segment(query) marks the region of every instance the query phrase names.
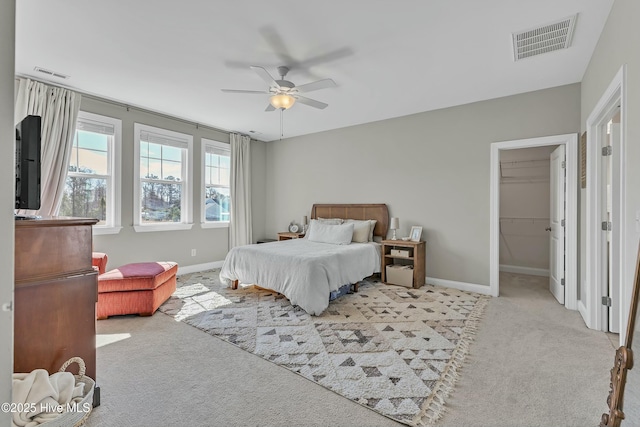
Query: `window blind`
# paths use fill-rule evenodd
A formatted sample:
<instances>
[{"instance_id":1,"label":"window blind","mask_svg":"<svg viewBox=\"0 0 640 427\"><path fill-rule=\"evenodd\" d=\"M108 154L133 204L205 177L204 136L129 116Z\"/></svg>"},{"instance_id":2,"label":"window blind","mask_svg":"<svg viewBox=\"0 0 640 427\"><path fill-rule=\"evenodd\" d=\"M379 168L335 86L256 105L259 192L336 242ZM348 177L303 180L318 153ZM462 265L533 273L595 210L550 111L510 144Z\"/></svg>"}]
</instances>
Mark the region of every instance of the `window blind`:
<instances>
[{"instance_id":1,"label":"window blind","mask_svg":"<svg viewBox=\"0 0 640 427\"><path fill-rule=\"evenodd\" d=\"M76 128L79 130L112 136L115 135L115 129L114 125L106 123L96 121L85 118L78 118L76 125Z\"/></svg>"},{"instance_id":2,"label":"window blind","mask_svg":"<svg viewBox=\"0 0 640 427\"><path fill-rule=\"evenodd\" d=\"M171 146L184 149L188 149L188 139L175 138L170 136L164 135L160 135L143 129L140 133L140 140L146 142Z\"/></svg>"},{"instance_id":3,"label":"window blind","mask_svg":"<svg viewBox=\"0 0 640 427\"><path fill-rule=\"evenodd\" d=\"M205 144L205 152L208 154L213 154L225 156L230 156L230 144L221 143L216 141L208 141L202 140Z\"/></svg>"}]
</instances>

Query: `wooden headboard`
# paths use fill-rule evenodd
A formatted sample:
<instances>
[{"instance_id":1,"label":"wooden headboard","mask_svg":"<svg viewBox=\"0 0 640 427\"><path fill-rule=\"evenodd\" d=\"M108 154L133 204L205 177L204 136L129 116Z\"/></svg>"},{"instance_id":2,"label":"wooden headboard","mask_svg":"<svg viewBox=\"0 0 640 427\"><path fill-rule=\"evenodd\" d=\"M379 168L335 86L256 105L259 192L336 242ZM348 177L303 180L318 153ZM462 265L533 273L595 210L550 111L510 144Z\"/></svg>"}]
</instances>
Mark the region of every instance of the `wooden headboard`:
<instances>
[{"instance_id":1,"label":"wooden headboard","mask_svg":"<svg viewBox=\"0 0 640 427\"><path fill-rule=\"evenodd\" d=\"M374 229L374 236L381 236L384 240L387 235L389 223L389 216L388 209L386 204L313 204L311 212L311 219L324 218L334 218L364 220L378 220Z\"/></svg>"}]
</instances>

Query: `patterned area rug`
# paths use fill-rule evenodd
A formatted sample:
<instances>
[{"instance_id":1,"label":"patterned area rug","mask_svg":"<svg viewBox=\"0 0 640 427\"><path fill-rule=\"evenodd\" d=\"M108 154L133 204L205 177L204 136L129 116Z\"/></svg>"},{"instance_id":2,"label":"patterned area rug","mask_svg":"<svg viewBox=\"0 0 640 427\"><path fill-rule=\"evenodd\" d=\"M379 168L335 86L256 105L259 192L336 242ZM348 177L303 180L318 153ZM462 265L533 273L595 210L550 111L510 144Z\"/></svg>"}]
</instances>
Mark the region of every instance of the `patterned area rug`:
<instances>
[{"instance_id":1,"label":"patterned area rug","mask_svg":"<svg viewBox=\"0 0 640 427\"><path fill-rule=\"evenodd\" d=\"M487 301L488 297L458 290L427 285L419 289L390 286L371 280L360 282L360 292L346 295L330 303L329 308L320 316L311 316L275 292L251 287L234 290L222 287L218 278L219 269L178 276L178 290L160 309L164 313L270 361L287 368L333 391L399 422L414 426L429 425L442 416L445 400L452 388Z\"/></svg>"}]
</instances>

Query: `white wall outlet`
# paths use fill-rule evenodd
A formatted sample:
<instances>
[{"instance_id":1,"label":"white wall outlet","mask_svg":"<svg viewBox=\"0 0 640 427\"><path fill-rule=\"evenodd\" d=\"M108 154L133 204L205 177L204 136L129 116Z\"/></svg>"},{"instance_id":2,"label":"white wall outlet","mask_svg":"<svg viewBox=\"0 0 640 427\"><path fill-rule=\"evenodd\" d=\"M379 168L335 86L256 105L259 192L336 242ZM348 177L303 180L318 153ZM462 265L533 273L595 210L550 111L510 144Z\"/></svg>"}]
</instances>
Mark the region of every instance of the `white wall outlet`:
<instances>
[{"instance_id":1,"label":"white wall outlet","mask_svg":"<svg viewBox=\"0 0 640 427\"><path fill-rule=\"evenodd\" d=\"M197 251L195 250L197 249L191 249L191 256L196 256Z\"/></svg>"}]
</instances>

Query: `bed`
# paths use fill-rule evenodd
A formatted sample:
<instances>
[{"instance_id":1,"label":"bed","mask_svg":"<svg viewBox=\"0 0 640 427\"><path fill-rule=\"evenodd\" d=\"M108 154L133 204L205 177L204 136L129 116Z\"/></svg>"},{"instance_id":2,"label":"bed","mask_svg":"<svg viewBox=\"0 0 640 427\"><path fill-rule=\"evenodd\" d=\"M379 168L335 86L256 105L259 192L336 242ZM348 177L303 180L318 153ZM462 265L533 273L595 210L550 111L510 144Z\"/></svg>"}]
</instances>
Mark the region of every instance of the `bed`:
<instances>
[{"instance_id":1,"label":"bed","mask_svg":"<svg viewBox=\"0 0 640 427\"><path fill-rule=\"evenodd\" d=\"M234 288L240 283L254 285L281 293L296 305L313 315L319 315L328 307L331 294L340 294L346 285L352 285L380 271L380 244L376 242L354 243L343 245L315 242L305 238L301 238L267 243L242 246L231 249L227 255L220 273L220 278L223 283ZM386 237L389 221L388 210L386 204L316 204L312 206L311 219L326 218L334 218L360 220L377 220L372 235L382 238Z\"/></svg>"}]
</instances>

